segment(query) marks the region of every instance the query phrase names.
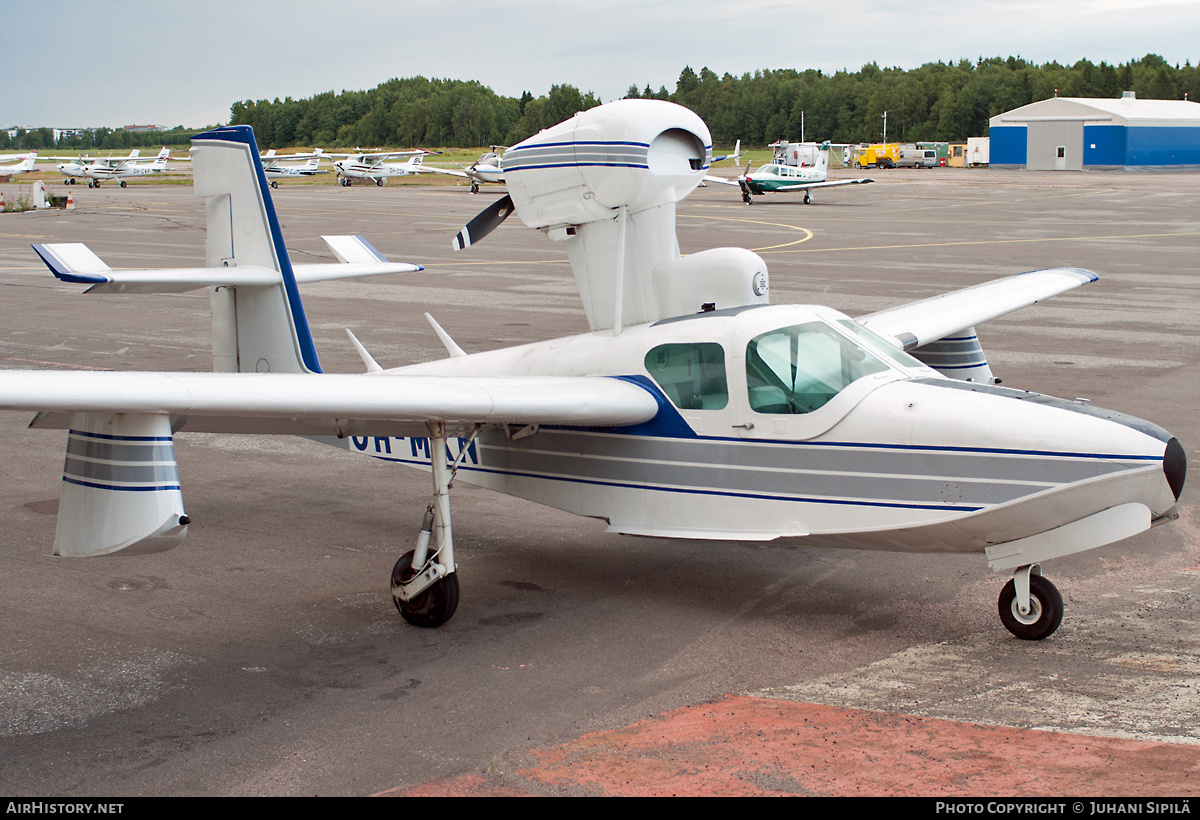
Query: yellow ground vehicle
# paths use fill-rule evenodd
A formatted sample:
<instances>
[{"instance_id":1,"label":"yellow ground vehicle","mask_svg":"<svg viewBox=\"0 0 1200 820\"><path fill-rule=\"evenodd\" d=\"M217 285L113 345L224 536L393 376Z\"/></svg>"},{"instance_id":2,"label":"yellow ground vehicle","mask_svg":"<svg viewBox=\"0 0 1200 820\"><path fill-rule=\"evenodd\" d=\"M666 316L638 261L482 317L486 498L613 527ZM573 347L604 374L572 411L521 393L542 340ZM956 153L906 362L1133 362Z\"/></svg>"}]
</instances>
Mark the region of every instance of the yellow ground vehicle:
<instances>
[{"instance_id":1,"label":"yellow ground vehicle","mask_svg":"<svg viewBox=\"0 0 1200 820\"><path fill-rule=\"evenodd\" d=\"M885 144L873 144L860 146L857 151L856 158L856 167L865 168L873 167L886 168L894 167L900 158L900 143L887 143Z\"/></svg>"}]
</instances>

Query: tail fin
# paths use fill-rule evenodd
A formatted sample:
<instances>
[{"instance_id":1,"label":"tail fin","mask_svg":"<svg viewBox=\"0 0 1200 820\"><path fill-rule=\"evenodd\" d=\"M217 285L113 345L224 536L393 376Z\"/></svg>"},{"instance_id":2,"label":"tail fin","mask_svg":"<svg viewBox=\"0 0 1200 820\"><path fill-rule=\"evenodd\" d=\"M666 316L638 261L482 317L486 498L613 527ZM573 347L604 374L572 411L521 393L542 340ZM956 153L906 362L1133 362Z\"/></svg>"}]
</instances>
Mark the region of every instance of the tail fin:
<instances>
[{"instance_id":1,"label":"tail fin","mask_svg":"<svg viewBox=\"0 0 1200 820\"><path fill-rule=\"evenodd\" d=\"M212 293L214 370L221 372L322 372L270 193L252 129L247 126L230 126L199 134L192 141L195 196L206 198L206 255L208 267L252 266L277 271L283 279L281 285L218 287Z\"/></svg>"},{"instance_id":2,"label":"tail fin","mask_svg":"<svg viewBox=\"0 0 1200 820\"><path fill-rule=\"evenodd\" d=\"M419 166L422 164L423 155L418 154L412 158L411 163L414 167Z\"/></svg>"},{"instance_id":3,"label":"tail fin","mask_svg":"<svg viewBox=\"0 0 1200 820\"><path fill-rule=\"evenodd\" d=\"M163 147L153 162L152 167L157 170L165 169L168 159L169 159L170 149L166 147Z\"/></svg>"}]
</instances>

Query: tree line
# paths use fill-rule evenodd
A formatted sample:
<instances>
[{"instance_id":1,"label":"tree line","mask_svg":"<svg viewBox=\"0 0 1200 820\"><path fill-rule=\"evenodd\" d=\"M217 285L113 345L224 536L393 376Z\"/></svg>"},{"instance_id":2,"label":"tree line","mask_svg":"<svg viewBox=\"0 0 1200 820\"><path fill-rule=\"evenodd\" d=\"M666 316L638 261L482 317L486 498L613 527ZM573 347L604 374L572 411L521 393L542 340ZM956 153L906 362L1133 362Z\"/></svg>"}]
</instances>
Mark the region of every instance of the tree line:
<instances>
[{"instance_id":1,"label":"tree line","mask_svg":"<svg viewBox=\"0 0 1200 820\"><path fill-rule=\"evenodd\" d=\"M844 143L876 142L882 138L884 111L889 141L961 140L987 134L989 117L1052 96L1112 98L1133 90L1141 99L1200 99L1200 72L1189 63L1174 66L1152 54L1118 66L1082 60L1068 66L1053 62L1037 65L1016 57L934 62L909 70L867 64L856 72L783 69L719 76L708 68L683 68L673 91L631 85L625 97L667 99L688 107L705 119L717 144L764 145L779 139L827 140ZM553 86L547 95L536 97L527 91L518 98L501 96L479 82L413 77L392 79L368 91L325 92L306 99L245 100L232 104L229 123L253 125L261 148L307 147L471 147L513 144L602 101L567 84ZM0 130L0 149L126 149L151 145L185 145L195 131L178 127L167 132L131 132L103 128L54 142L49 129L35 129L12 137Z\"/></svg>"}]
</instances>

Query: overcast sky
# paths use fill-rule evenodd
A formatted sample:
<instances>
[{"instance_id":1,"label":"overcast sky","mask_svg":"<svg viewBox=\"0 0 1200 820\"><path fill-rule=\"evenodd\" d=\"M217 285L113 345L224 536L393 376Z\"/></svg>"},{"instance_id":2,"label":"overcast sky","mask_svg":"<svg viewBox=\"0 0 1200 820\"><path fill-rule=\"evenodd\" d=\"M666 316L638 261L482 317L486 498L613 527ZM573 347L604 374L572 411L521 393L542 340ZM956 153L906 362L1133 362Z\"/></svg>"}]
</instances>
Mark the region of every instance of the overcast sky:
<instances>
[{"instance_id":1,"label":"overcast sky","mask_svg":"<svg viewBox=\"0 0 1200 820\"><path fill-rule=\"evenodd\" d=\"M554 83L568 83L608 101L622 97L631 84L672 89L684 65L737 75L766 67L854 71L869 62L909 69L927 62L1014 55L1035 62L1125 62L1153 52L1178 65L1200 60L1200 3L1151 0L968 0L788 2L784 0L596 0L590 3L535 0L432 2L349 0L334 3L311 0L202 0L189 4L143 0L0 0L0 54L5 58L0 92L0 126L67 127L143 124L196 127L227 122L231 103L245 99L302 98L325 91L365 90L391 78L417 76L479 81L505 96L544 95Z\"/></svg>"}]
</instances>

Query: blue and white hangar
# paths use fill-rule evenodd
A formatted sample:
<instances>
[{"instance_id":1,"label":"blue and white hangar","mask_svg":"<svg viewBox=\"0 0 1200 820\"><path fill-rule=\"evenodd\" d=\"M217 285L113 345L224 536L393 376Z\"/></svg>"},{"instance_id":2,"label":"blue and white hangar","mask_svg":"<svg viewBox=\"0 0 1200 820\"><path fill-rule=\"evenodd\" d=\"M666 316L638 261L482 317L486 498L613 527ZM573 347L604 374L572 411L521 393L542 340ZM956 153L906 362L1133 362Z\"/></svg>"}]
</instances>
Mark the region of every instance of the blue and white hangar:
<instances>
[{"instance_id":1,"label":"blue and white hangar","mask_svg":"<svg viewBox=\"0 0 1200 820\"><path fill-rule=\"evenodd\" d=\"M989 120L991 166L1023 167L1028 170L1200 170L1200 103L1188 101L1137 99L1134 92L1125 92L1121 99L1104 99L1057 97L1040 101L997 115Z\"/></svg>"}]
</instances>

